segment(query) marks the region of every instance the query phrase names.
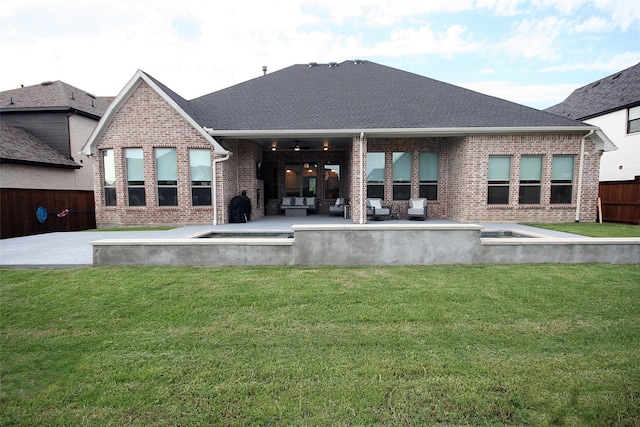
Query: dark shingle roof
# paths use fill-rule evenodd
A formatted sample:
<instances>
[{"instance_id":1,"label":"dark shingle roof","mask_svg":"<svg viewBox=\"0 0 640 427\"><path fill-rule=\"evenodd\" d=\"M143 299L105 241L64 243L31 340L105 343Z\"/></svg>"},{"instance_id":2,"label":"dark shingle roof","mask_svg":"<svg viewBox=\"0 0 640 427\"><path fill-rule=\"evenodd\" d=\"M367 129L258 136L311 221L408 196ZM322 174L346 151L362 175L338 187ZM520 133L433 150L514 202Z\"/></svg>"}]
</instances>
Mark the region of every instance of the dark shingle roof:
<instances>
[{"instance_id":1,"label":"dark shingle roof","mask_svg":"<svg viewBox=\"0 0 640 427\"><path fill-rule=\"evenodd\" d=\"M34 110L40 111L45 110L72 110L99 118L103 115L114 97L97 97L77 88L60 81L54 81L0 92L0 111L4 112Z\"/></svg>"},{"instance_id":2,"label":"dark shingle roof","mask_svg":"<svg viewBox=\"0 0 640 427\"><path fill-rule=\"evenodd\" d=\"M558 115L579 120L584 120L640 104L640 62L634 66L574 90L564 101L544 110Z\"/></svg>"},{"instance_id":3,"label":"dark shingle roof","mask_svg":"<svg viewBox=\"0 0 640 427\"><path fill-rule=\"evenodd\" d=\"M0 162L45 166L76 169L82 167L73 161L66 158L43 142L23 129L19 127L0 124Z\"/></svg>"},{"instance_id":4,"label":"dark shingle roof","mask_svg":"<svg viewBox=\"0 0 640 427\"><path fill-rule=\"evenodd\" d=\"M422 129L476 127L543 127L586 126L579 122L411 73L367 61L346 61L339 64L295 65L190 101L184 109L202 125L219 130L340 129L379 129L418 128Z\"/></svg>"}]
</instances>

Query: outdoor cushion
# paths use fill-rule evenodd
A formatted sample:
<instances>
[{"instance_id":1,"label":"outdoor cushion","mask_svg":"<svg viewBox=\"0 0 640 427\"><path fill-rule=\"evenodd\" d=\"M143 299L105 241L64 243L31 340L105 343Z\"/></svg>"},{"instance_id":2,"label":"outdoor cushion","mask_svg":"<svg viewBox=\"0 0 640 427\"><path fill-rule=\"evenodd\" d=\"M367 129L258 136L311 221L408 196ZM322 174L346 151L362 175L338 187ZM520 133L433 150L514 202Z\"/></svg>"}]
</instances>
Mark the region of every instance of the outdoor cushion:
<instances>
[{"instance_id":1,"label":"outdoor cushion","mask_svg":"<svg viewBox=\"0 0 640 427\"><path fill-rule=\"evenodd\" d=\"M305 198L303 197L294 197L295 201L294 205L297 206L305 206Z\"/></svg>"},{"instance_id":2,"label":"outdoor cushion","mask_svg":"<svg viewBox=\"0 0 640 427\"><path fill-rule=\"evenodd\" d=\"M282 206L291 206L292 198L286 197L284 198L283 199L281 207Z\"/></svg>"},{"instance_id":3,"label":"outdoor cushion","mask_svg":"<svg viewBox=\"0 0 640 427\"><path fill-rule=\"evenodd\" d=\"M369 199L368 202L370 207L377 209L382 209L381 199Z\"/></svg>"},{"instance_id":4,"label":"outdoor cushion","mask_svg":"<svg viewBox=\"0 0 640 427\"><path fill-rule=\"evenodd\" d=\"M410 208L411 209L417 209L421 212L424 207L424 203L423 199L414 199L410 200L411 205Z\"/></svg>"},{"instance_id":5,"label":"outdoor cushion","mask_svg":"<svg viewBox=\"0 0 640 427\"><path fill-rule=\"evenodd\" d=\"M315 208L315 197L308 197L306 198L305 199L305 205L309 207L310 208Z\"/></svg>"}]
</instances>

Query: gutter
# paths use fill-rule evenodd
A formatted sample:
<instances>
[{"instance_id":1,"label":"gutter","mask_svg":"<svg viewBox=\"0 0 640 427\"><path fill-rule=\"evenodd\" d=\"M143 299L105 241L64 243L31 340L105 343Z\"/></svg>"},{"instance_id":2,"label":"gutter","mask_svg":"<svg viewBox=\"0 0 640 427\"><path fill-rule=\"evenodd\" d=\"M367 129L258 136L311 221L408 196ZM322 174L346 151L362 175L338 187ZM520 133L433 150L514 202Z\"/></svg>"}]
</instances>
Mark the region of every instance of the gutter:
<instances>
[{"instance_id":1,"label":"gutter","mask_svg":"<svg viewBox=\"0 0 640 427\"><path fill-rule=\"evenodd\" d=\"M360 198L360 217L359 224L365 224L365 217L364 213L366 208L364 194L364 175L365 171L363 162L364 160L363 146L364 140L364 132L361 132L359 142L360 167L360 194L359 192Z\"/></svg>"},{"instance_id":2,"label":"gutter","mask_svg":"<svg viewBox=\"0 0 640 427\"><path fill-rule=\"evenodd\" d=\"M220 158L214 158L212 164L212 169L213 199L212 203L214 209L213 214L214 212L213 219L213 225L219 225L218 219L217 200L217 180L216 176L217 164L227 160L230 158L231 154L229 153L224 156ZM224 194L224 179L222 182L222 194ZM224 220L224 210L223 211L223 222Z\"/></svg>"},{"instance_id":3,"label":"gutter","mask_svg":"<svg viewBox=\"0 0 640 427\"><path fill-rule=\"evenodd\" d=\"M584 168L584 160L585 142L586 138L587 138L594 134L595 130L591 130L588 134L584 135L581 139L580 156L580 163L578 177L577 200L575 219L576 223L580 222L581 205L582 193L582 188Z\"/></svg>"},{"instance_id":4,"label":"gutter","mask_svg":"<svg viewBox=\"0 0 640 427\"><path fill-rule=\"evenodd\" d=\"M279 137L284 138L299 138L319 136L328 137L353 137L364 133L370 136L378 137L403 136L456 136L502 134L524 134L547 133L580 133L585 131L600 130L597 126L583 124L575 126L525 127L456 127L434 128L406 128L328 129L279 129L245 130L227 130L204 128L211 136L244 139L253 139Z\"/></svg>"}]
</instances>

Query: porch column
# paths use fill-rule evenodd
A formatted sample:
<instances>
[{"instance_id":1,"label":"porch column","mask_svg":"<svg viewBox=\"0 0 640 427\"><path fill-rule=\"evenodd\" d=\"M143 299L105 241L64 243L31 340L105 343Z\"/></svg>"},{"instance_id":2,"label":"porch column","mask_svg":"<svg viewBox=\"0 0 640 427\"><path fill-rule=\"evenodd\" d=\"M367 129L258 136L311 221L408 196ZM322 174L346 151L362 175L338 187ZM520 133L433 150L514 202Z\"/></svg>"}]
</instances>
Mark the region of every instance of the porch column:
<instances>
[{"instance_id":1,"label":"porch column","mask_svg":"<svg viewBox=\"0 0 640 427\"><path fill-rule=\"evenodd\" d=\"M364 224L367 222L366 209L366 196L367 192L366 181L366 164L367 140L363 133L352 138L351 168L350 204L352 224Z\"/></svg>"}]
</instances>

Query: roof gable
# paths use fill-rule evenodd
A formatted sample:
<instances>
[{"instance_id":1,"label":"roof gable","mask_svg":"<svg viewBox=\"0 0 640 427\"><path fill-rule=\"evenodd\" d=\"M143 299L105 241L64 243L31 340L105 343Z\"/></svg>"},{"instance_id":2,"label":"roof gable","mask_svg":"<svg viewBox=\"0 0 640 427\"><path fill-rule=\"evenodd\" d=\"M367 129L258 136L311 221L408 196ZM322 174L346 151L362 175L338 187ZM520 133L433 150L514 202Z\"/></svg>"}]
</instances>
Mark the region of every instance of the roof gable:
<instances>
[{"instance_id":1,"label":"roof gable","mask_svg":"<svg viewBox=\"0 0 640 427\"><path fill-rule=\"evenodd\" d=\"M21 111L65 110L73 110L99 119L105 112L113 97L97 97L83 90L59 81L52 82L43 82L42 84L19 88L6 91L0 93L0 111L4 112Z\"/></svg>"},{"instance_id":2,"label":"roof gable","mask_svg":"<svg viewBox=\"0 0 640 427\"><path fill-rule=\"evenodd\" d=\"M640 105L640 62L634 66L583 86L573 91L563 102L550 107L544 110L558 115L579 120L584 120L636 105Z\"/></svg>"},{"instance_id":3,"label":"roof gable","mask_svg":"<svg viewBox=\"0 0 640 427\"><path fill-rule=\"evenodd\" d=\"M218 142L203 129L185 109L188 108L188 102L147 74L139 69L136 73L110 105L91 135L81 150L81 154L90 155L96 154L96 147L101 138L116 114L129 99L134 92L142 82L146 83L192 126L198 131L203 138L213 145L215 154L224 155L230 154Z\"/></svg>"},{"instance_id":4,"label":"roof gable","mask_svg":"<svg viewBox=\"0 0 640 427\"><path fill-rule=\"evenodd\" d=\"M497 98L400 70L367 61L346 61L342 63L295 65L189 101L191 112L201 124L216 131L225 130L347 129L421 129L476 128L585 127L585 124Z\"/></svg>"}]
</instances>

